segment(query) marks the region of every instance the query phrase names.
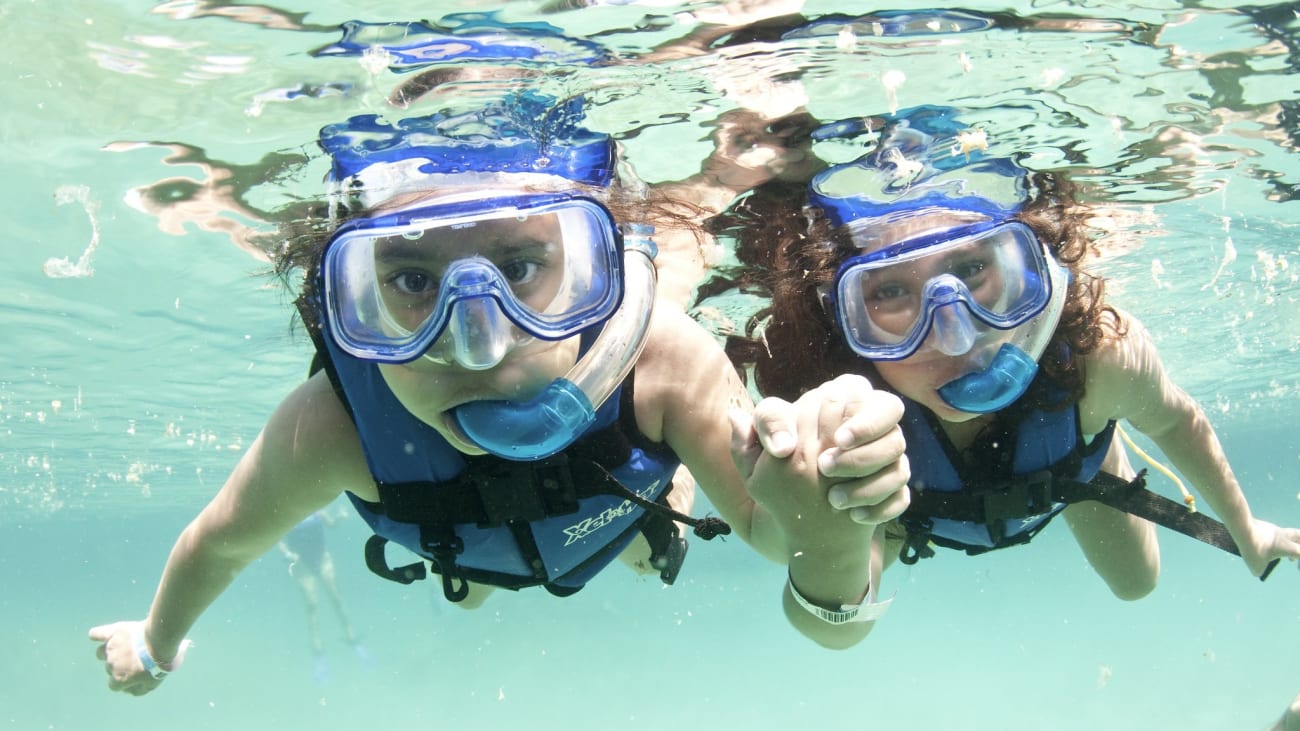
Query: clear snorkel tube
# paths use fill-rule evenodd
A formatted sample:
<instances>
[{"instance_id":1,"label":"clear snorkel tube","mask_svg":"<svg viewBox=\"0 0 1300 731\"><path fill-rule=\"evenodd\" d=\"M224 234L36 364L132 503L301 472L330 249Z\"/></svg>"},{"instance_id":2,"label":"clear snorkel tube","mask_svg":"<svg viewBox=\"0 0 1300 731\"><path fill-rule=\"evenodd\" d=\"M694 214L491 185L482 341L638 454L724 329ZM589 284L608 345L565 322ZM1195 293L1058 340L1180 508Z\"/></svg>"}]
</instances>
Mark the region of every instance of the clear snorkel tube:
<instances>
[{"instance_id":1,"label":"clear snorkel tube","mask_svg":"<svg viewBox=\"0 0 1300 731\"><path fill-rule=\"evenodd\" d=\"M453 413L457 426L471 442L490 453L508 460L529 461L546 458L567 447L587 430L594 421L596 411L625 379L644 348L655 298L657 276L653 261L658 249L651 238L652 226L634 223L626 227L624 247L624 298L619 308L604 325L592 346L565 376L555 380L529 401L490 400L469 402L456 408Z\"/></svg>"}]
</instances>

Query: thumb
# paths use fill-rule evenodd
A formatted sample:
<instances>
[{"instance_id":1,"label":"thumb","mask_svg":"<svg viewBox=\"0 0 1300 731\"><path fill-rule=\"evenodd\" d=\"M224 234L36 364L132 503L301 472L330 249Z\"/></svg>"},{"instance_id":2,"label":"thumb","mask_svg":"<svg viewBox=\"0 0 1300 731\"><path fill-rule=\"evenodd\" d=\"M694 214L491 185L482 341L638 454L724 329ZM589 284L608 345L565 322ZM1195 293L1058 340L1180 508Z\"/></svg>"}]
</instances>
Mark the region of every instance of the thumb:
<instances>
[{"instance_id":1,"label":"thumb","mask_svg":"<svg viewBox=\"0 0 1300 731\"><path fill-rule=\"evenodd\" d=\"M754 424L753 416L746 410L737 408L729 411L728 417L731 427L731 450L733 462L743 478L747 481L752 474L756 463L763 452Z\"/></svg>"},{"instance_id":2,"label":"thumb","mask_svg":"<svg viewBox=\"0 0 1300 731\"><path fill-rule=\"evenodd\" d=\"M121 623L120 622L97 626L90 628L88 633L88 637L91 641L98 642L105 642L113 636Z\"/></svg>"}]
</instances>

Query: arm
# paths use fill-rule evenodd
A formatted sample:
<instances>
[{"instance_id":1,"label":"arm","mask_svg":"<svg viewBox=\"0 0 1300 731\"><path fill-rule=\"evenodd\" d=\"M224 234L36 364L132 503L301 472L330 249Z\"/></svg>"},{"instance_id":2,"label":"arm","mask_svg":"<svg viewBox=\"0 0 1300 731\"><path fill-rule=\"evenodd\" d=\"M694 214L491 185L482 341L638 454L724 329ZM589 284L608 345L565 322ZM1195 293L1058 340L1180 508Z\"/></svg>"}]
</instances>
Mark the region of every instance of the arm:
<instances>
[{"instance_id":1,"label":"arm","mask_svg":"<svg viewBox=\"0 0 1300 731\"><path fill-rule=\"evenodd\" d=\"M1300 558L1300 530L1279 527L1254 518L1217 437L1202 409L1186 392L1169 379L1148 332L1136 319L1123 315L1128 327L1124 337L1112 337L1088 357L1086 394L1081 404L1084 422L1101 423L1104 419L1123 418L1152 440L1202 496L1227 527L1252 573L1258 577L1273 559L1283 557Z\"/></svg>"},{"instance_id":2,"label":"arm","mask_svg":"<svg viewBox=\"0 0 1300 731\"><path fill-rule=\"evenodd\" d=\"M735 534L772 560L784 562L786 556L782 536L746 492L736 467L729 457L730 429L726 416L733 407L748 410L753 404L726 356L711 335L677 307L659 300L654 310L648 343L636 365L635 397L638 427L650 439L667 443L686 466Z\"/></svg>"},{"instance_id":3,"label":"arm","mask_svg":"<svg viewBox=\"0 0 1300 731\"><path fill-rule=\"evenodd\" d=\"M1300 695L1297 695L1283 715L1274 725L1270 727L1269 731L1300 731Z\"/></svg>"},{"instance_id":4,"label":"arm","mask_svg":"<svg viewBox=\"0 0 1300 731\"><path fill-rule=\"evenodd\" d=\"M789 578L783 601L787 618L797 630L827 648L842 649L858 644L874 627L874 618L885 606L876 603L884 559L884 532L878 527L905 511L911 494L905 489L909 474L899 422L903 405L895 396L873 390L863 377L843 375L804 394L794 405L770 397L759 404L752 418L741 412L733 412L733 451L750 492L781 526L790 547ZM820 611L860 606L858 620L835 625L822 617Z\"/></svg>"},{"instance_id":5,"label":"arm","mask_svg":"<svg viewBox=\"0 0 1300 731\"><path fill-rule=\"evenodd\" d=\"M883 491L895 496L907 478L901 439L894 439L900 409L890 411L897 399L876 391L863 397L843 390L817 390L789 410L777 408L760 417L759 428L746 428L750 398L714 339L681 311L661 306L656 312L652 340L637 367L638 420L647 436L664 439L688 466L715 507L743 539L768 558L790 566L792 578L803 596L831 607L859 603L868 591L872 564L878 575L880 562L870 560L877 516L894 517L906 507L906 490L900 502L874 497L881 507L842 512L829 506L827 492L833 487L850 493ZM870 628L869 624L830 625L797 606L786 589L787 615L798 630L828 647L846 647L857 642ZM844 449L832 447L832 437L847 418L867 414L842 435ZM739 455L735 462L729 458L733 428L726 415L737 412ZM783 443L768 445L776 432L784 432ZM886 422L885 439L880 439L879 422ZM860 444L872 444L876 450L852 448ZM851 383L865 387L865 379Z\"/></svg>"},{"instance_id":6,"label":"arm","mask_svg":"<svg viewBox=\"0 0 1300 731\"><path fill-rule=\"evenodd\" d=\"M142 632L145 651L164 668L181 654L183 638L201 614L221 593L246 565L276 544L293 526L337 496L346 480L370 480L362 459L354 430L325 379L319 374L298 388L282 403L216 496L182 532L169 556L148 617L142 623L124 622L92 628L89 638L102 644L98 654L108 662L111 688L139 695L150 691L159 683L146 672L133 645L133 633Z\"/></svg>"}]
</instances>

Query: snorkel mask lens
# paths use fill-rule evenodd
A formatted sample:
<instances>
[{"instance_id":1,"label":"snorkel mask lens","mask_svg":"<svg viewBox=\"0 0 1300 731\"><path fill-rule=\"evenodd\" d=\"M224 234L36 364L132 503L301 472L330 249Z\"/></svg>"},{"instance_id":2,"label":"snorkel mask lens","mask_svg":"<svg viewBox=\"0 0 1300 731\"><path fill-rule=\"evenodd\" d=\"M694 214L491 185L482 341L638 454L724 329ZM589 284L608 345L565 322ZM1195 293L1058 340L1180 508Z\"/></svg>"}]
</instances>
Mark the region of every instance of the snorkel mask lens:
<instances>
[{"instance_id":1,"label":"snorkel mask lens","mask_svg":"<svg viewBox=\"0 0 1300 731\"><path fill-rule=\"evenodd\" d=\"M485 198L424 205L372 219L358 219L342 226L327 248L322 267L323 288L331 334L342 349L356 357L376 362L403 363L419 357L447 333L452 337L455 360L470 369L490 368L498 362L508 344L503 334L511 325L528 336L551 341L568 337L610 317L622 298L622 243L609 213L596 201L568 194L506 194L484 192Z\"/></svg>"},{"instance_id":2,"label":"snorkel mask lens","mask_svg":"<svg viewBox=\"0 0 1300 731\"><path fill-rule=\"evenodd\" d=\"M1050 261L1034 234L1025 225L1014 222L997 224L983 223L897 243L845 261L838 270L832 291L831 305L849 346L862 357L874 360L901 360L928 346L949 356L963 356L991 331L1008 331L1028 321L1044 309L1052 296Z\"/></svg>"}]
</instances>

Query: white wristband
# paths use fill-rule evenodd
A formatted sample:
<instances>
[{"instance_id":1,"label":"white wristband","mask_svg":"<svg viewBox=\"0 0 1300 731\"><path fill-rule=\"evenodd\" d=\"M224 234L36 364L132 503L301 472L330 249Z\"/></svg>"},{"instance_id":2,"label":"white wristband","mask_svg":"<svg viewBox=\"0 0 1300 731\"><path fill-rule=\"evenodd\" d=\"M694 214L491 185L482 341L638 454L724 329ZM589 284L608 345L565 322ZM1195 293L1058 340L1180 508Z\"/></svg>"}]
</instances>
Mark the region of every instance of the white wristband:
<instances>
[{"instance_id":1,"label":"white wristband","mask_svg":"<svg viewBox=\"0 0 1300 731\"><path fill-rule=\"evenodd\" d=\"M863 601L856 605L841 605L840 610L831 610L814 604L799 593L791 577L788 583L791 594L797 603L809 613L830 624L837 625L855 622L866 622L875 621L884 616L894 597L882 602L875 602L876 593L874 586L870 587Z\"/></svg>"},{"instance_id":2,"label":"white wristband","mask_svg":"<svg viewBox=\"0 0 1300 731\"><path fill-rule=\"evenodd\" d=\"M181 660L187 648L190 644L190 639L183 640L178 650L177 656L170 662L165 664L159 662L151 655L146 644L143 622L134 622L130 628L133 649L145 670L153 679L162 680L171 672L179 668Z\"/></svg>"}]
</instances>

